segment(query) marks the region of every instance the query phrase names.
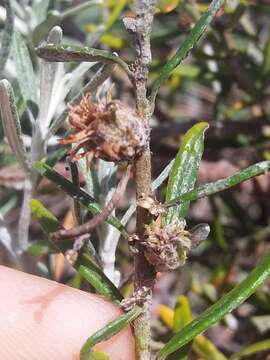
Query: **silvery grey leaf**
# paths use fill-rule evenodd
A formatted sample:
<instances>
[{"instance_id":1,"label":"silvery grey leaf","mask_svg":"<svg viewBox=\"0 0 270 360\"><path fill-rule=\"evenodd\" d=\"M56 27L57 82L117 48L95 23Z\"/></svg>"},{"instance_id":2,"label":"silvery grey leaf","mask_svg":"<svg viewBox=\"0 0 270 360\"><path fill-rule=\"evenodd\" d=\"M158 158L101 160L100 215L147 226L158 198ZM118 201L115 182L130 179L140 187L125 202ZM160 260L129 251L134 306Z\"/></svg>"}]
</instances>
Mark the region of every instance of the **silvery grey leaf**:
<instances>
[{"instance_id":1,"label":"silvery grey leaf","mask_svg":"<svg viewBox=\"0 0 270 360\"><path fill-rule=\"evenodd\" d=\"M4 2L6 10L6 19L4 27L2 34L2 42L0 52L0 77L2 77L2 74L5 67L6 62L9 56L14 28L14 15L10 1L11 0L5 0Z\"/></svg>"},{"instance_id":2,"label":"silvery grey leaf","mask_svg":"<svg viewBox=\"0 0 270 360\"><path fill-rule=\"evenodd\" d=\"M1 213L0 216L0 246L4 248L4 250L7 254L7 255L10 259L12 261L16 263L18 260L17 256L14 251L12 247L12 238L9 230Z\"/></svg>"},{"instance_id":3,"label":"silvery grey leaf","mask_svg":"<svg viewBox=\"0 0 270 360\"><path fill-rule=\"evenodd\" d=\"M52 103L53 93L54 89L64 74L64 67L63 63L49 62L45 60L40 60L40 90L39 109L39 113L37 121L37 125L41 132L41 134L44 139L47 135L49 126L54 113L52 110L51 101ZM62 40L62 29L56 25L50 32L48 36L47 42L56 44L60 44Z\"/></svg>"},{"instance_id":4,"label":"silvery grey leaf","mask_svg":"<svg viewBox=\"0 0 270 360\"><path fill-rule=\"evenodd\" d=\"M20 123L15 103L15 100L13 90L8 80L4 79L0 81L0 98L1 112L4 131L7 138L10 146L17 160L27 173L30 171L30 167L27 155L26 150L23 143Z\"/></svg>"},{"instance_id":5,"label":"silvery grey leaf","mask_svg":"<svg viewBox=\"0 0 270 360\"><path fill-rule=\"evenodd\" d=\"M202 223L195 226L190 230L191 242L192 248L196 248L202 241L206 240L210 232L210 226L206 223Z\"/></svg>"},{"instance_id":6,"label":"silvery grey leaf","mask_svg":"<svg viewBox=\"0 0 270 360\"><path fill-rule=\"evenodd\" d=\"M34 0L33 3L32 8L36 18L36 20L38 24L45 20L47 14L50 1L51 0Z\"/></svg>"},{"instance_id":7,"label":"silvery grey leaf","mask_svg":"<svg viewBox=\"0 0 270 360\"><path fill-rule=\"evenodd\" d=\"M23 38L19 32L16 29L13 34L12 47L13 56L16 68L17 77L21 92L25 102L31 101L33 103L37 104L37 93L36 78L34 73L33 66L29 52L26 44Z\"/></svg>"}]
</instances>

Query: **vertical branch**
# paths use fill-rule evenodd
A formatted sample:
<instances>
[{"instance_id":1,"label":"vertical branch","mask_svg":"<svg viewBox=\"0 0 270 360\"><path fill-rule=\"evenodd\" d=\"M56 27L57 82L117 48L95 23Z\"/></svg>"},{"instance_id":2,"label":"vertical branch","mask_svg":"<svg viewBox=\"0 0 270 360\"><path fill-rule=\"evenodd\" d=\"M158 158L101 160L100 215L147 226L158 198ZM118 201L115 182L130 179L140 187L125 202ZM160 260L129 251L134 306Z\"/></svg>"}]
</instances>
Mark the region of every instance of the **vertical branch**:
<instances>
[{"instance_id":1,"label":"vertical branch","mask_svg":"<svg viewBox=\"0 0 270 360\"><path fill-rule=\"evenodd\" d=\"M151 61L151 55L150 38L156 0L136 0L136 18L125 18L124 23L127 30L133 35L136 54L136 58L134 64L134 86L136 94L136 102L137 110L142 119L149 128L149 120L152 114L147 97L147 83L149 68ZM137 358L141 360L145 360L150 358L149 348L150 338L150 311L151 299L145 303L143 312L134 323L135 327L135 333ZM135 255L134 262L134 283L135 291L140 289L144 286L152 290L154 283L156 274L154 268L149 264L144 255L143 249L138 248L139 252ZM149 142L147 148L137 160L135 164L137 192L137 198L143 194L149 194L151 190L151 158ZM137 211L137 234L144 232L144 225L151 220L146 210L138 206Z\"/></svg>"}]
</instances>

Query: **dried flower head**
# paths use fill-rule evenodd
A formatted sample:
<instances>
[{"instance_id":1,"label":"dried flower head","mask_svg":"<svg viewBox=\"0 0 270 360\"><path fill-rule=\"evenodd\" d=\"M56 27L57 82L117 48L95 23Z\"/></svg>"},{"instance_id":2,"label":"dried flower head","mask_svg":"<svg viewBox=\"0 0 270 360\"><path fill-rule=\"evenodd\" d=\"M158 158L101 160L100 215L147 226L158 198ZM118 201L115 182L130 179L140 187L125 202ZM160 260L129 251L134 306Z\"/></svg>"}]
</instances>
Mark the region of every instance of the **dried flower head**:
<instances>
[{"instance_id":1,"label":"dried flower head","mask_svg":"<svg viewBox=\"0 0 270 360\"><path fill-rule=\"evenodd\" d=\"M195 248L208 237L210 230L209 224L204 223L198 224L190 230L185 230L186 226L186 220L175 217L171 223L167 224L162 221L162 215L160 215L148 225L145 226L145 230L143 235L132 234L129 238L129 245L130 249L134 254L138 253L140 248L143 249L145 257L155 267L156 271L163 272L172 271L185 264L187 254L190 250Z\"/></svg>"},{"instance_id":2,"label":"dried flower head","mask_svg":"<svg viewBox=\"0 0 270 360\"><path fill-rule=\"evenodd\" d=\"M161 216L160 216L150 224L146 226L145 232L144 234L146 238L144 242L145 246L145 251L144 253L148 261L154 266L156 270L162 272L174 270L185 263L187 253L191 248L191 241L189 231L185 230L186 224L185 220L176 218L169 224L163 224Z\"/></svg>"},{"instance_id":3,"label":"dried flower head","mask_svg":"<svg viewBox=\"0 0 270 360\"><path fill-rule=\"evenodd\" d=\"M74 106L70 106L68 120L73 132L65 138L58 141L63 144L75 144L70 153L72 159L77 160L86 156L90 162L93 157L100 158L108 161L117 162L123 160L130 161L140 154L147 144L149 136L149 128L134 110L119 101L111 101L105 105L100 102L96 103L92 102L90 94L86 94L78 105Z\"/></svg>"}]
</instances>

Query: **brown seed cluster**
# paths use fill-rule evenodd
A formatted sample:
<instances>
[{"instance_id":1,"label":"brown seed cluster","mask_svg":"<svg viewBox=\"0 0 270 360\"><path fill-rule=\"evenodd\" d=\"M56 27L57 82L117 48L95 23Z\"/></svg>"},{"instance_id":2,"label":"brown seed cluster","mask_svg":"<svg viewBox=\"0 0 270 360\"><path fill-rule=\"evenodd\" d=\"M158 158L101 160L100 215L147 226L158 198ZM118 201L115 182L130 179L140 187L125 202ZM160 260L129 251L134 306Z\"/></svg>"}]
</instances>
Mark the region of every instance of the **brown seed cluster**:
<instances>
[{"instance_id":1,"label":"brown seed cluster","mask_svg":"<svg viewBox=\"0 0 270 360\"><path fill-rule=\"evenodd\" d=\"M77 160L83 157L87 157L89 163L94 157L109 161L116 162L123 160L130 161L140 154L146 146L149 138L149 127L138 115L135 111L119 101L111 101L105 105L101 103L94 103L91 99L91 94L86 94L78 105L74 106L70 106L68 121L72 129L72 133L65 138L58 141L62 144L75 144L70 153L71 159Z\"/></svg>"}]
</instances>

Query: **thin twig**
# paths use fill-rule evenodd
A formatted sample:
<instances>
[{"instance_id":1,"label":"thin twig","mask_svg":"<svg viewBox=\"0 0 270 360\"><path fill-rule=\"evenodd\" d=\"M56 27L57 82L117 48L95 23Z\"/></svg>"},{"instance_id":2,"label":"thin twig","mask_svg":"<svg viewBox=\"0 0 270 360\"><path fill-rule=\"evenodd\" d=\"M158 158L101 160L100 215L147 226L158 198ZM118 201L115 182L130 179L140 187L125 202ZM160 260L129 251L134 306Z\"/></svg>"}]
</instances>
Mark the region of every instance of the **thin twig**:
<instances>
[{"instance_id":1,"label":"thin twig","mask_svg":"<svg viewBox=\"0 0 270 360\"><path fill-rule=\"evenodd\" d=\"M147 97L147 87L148 71L151 61L150 37L156 1L154 0L136 0L136 18L125 18L124 23L126 28L133 36L136 53L136 58L134 64L134 85L135 89L137 110L143 121L149 126L149 120L151 116L151 111ZM151 299L148 298L145 302L143 312L134 323L137 354L137 358L141 360L145 360L150 358L149 343L150 345L150 311ZM135 293L145 287L150 289L150 294L154 285L156 274L155 270L145 257L142 247L139 247L138 252L134 257L134 287ZM151 156L149 145L135 162L137 193L137 200L142 194L149 195L151 192ZM136 232L141 235L144 231L144 225L148 223L151 219L147 210L137 207L137 225Z\"/></svg>"},{"instance_id":2,"label":"thin twig","mask_svg":"<svg viewBox=\"0 0 270 360\"><path fill-rule=\"evenodd\" d=\"M117 205L125 191L128 180L129 180L131 167L129 165L124 176L120 181L111 199L108 203L103 209L101 213L98 214L91 219L87 222L81 225L68 230L62 229L52 234L52 239L56 241L69 238L74 238L88 233L98 226L101 223L106 220L113 210Z\"/></svg>"}]
</instances>

